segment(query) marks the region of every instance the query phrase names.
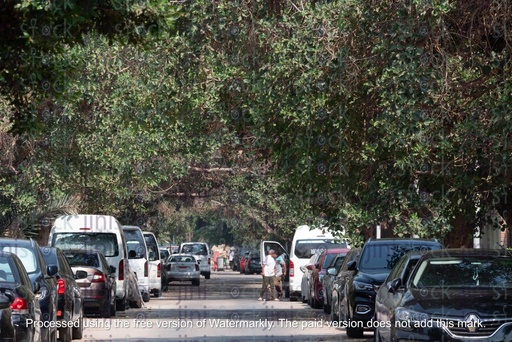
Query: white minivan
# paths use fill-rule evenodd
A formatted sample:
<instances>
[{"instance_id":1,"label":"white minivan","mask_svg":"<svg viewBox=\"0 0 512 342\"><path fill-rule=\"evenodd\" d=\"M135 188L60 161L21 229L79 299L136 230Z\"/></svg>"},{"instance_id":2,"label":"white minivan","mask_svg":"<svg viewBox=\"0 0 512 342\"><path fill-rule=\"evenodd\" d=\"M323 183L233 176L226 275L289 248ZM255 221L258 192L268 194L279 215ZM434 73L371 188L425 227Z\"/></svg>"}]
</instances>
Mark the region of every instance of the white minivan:
<instances>
[{"instance_id":1,"label":"white minivan","mask_svg":"<svg viewBox=\"0 0 512 342\"><path fill-rule=\"evenodd\" d=\"M144 231L143 233L146 243L148 252L149 270L148 274L149 276L149 290L156 298L161 296L162 289L161 272L163 271L162 264L160 257L159 247L158 242L156 236L152 232L148 232Z\"/></svg>"},{"instance_id":2,"label":"white minivan","mask_svg":"<svg viewBox=\"0 0 512 342\"><path fill-rule=\"evenodd\" d=\"M128 301L127 297L128 291L128 274L129 270L127 246L124 234L120 224L117 219L112 216L106 215L65 215L57 218L52 226L49 237L48 244L51 247L58 247L63 250L84 249L98 250L102 253L110 265L116 268L116 309L120 311L126 310Z\"/></svg>"},{"instance_id":3,"label":"white minivan","mask_svg":"<svg viewBox=\"0 0 512 342\"><path fill-rule=\"evenodd\" d=\"M150 298L149 277L149 266L147 245L141 228L137 226L124 226L122 228L124 232L128 250L128 260L131 268L136 274L138 287L144 302L149 302Z\"/></svg>"},{"instance_id":4,"label":"white minivan","mask_svg":"<svg viewBox=\"0 0 512 342\"><path fill-rule=\"evenodd\" d=\"M290 252L289 273L289 282L290 300L302 299L301 288L303 273L300 266L305 266L314 254L328 248L333 244L336 244L336 248L349 248L345 240L340 241L334 237L327 227L313 228L307 225L302 225L297 228L292 243Z\"/></svg>"},{"instance_id":5,"label":"white minivan","mask_svg":"<svg viewBox=\"0 0 512 342\"><path fill-rule=\"evenodd\" d=\"M207 243L203 242L185 242L180 245L179 253L185 254L189 254L193 255L198 263L200 270L200 274L206 278L204 279L210 279L211 273L211 259L209 247Z\"/></svg>"}]
</instances>

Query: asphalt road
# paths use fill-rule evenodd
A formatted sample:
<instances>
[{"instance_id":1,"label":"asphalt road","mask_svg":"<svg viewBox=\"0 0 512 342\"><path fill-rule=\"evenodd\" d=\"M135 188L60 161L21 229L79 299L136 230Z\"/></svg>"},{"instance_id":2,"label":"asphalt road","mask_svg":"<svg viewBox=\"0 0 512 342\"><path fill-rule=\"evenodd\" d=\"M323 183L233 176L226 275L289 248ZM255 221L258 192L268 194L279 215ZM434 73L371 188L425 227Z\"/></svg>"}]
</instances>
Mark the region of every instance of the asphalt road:
<instances>
[{"instance_id":1,"label":"asphalt road","mask_svg":"<svg viewBox=\"0 0 512 342\"><path fill-rule=\"evenodd\" d=\"M116 318L108 319L89 317L84 322L84 341L196 341L207 342L220 341L224 342L247 341L273 342L296 341L373 341L373 333L367 332L364 339L350 339L346 337L344 330L331 326L327 315L320 309L312 309L302 302L279 301L258 301L261 284L261 275L245 275L227 270L213 273L210 280L205 280L202 276L200 287L195 287L188 283L172 283L168 292L164 292L161 298L153 298L140 309L130 309L124 312L117 312Z\"/></svg>"}]
</instances>

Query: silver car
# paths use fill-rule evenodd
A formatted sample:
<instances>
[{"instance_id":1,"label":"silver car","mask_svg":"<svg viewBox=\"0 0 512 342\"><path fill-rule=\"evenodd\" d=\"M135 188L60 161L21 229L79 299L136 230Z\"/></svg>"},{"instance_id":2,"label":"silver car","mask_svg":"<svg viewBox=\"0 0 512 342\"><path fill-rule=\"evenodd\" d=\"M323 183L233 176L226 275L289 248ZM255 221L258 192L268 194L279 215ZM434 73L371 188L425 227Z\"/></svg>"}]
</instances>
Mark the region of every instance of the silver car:
<instances>
[{"instance_id":1,"label":"silver car","mask_svg":"<svg viewBox=\"0 0 512 342\"><path fill-rule=\"evenodd\" d=\"M200 286L200 271L199 266L196 260L193 255L185 254L175 254L170 256L166 265L166 278L168 283L172 281L191 281L194 286Z\"/></svg>"}]
</instances>

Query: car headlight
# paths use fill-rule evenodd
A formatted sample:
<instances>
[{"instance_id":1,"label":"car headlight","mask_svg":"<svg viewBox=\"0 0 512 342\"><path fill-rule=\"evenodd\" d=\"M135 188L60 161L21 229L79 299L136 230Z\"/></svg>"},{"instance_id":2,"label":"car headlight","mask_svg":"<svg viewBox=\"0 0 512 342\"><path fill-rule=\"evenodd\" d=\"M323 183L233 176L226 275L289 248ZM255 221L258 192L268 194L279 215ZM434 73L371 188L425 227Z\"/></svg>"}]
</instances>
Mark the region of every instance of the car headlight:
<instances>
[{"instance_id":1,"label":"car headlight","mask_svg":"<svg viewBox=\"0 0 512 342\"><path fill-rule=\"evenodd\" d=\"M402 308L398 308L395 315L395 318L397 322L396 327L406 330L413 330L414 328L424 326L426 322L430 319L430 316L427 314L408 309Z\"/></svg>"},{"instance_id":2,"label":"car headlight","mask_svg":"<svg viewBox=\"0 0 512 342\"><path fill-rule=\"evenodd\" d=\"M358 290L363 291L361 290L369 291L374 289L373 285L357 281L354 281L353 284L355 289Z\"/></svg>"}]
</instances>

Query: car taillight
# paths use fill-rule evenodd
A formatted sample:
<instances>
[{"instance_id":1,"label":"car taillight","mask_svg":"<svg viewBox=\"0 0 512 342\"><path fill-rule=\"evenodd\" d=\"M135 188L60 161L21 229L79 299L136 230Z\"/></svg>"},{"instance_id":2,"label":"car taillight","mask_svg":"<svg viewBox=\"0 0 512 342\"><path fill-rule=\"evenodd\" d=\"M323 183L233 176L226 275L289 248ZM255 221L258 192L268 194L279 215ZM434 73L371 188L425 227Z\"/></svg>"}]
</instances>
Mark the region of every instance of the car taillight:
<instances>
[{"instance_id":1,"label":"car taillight","mask_svg":"<svg viewBox=\"0 0 512 342\"><path fill-rule=\"evenodd\" d=\"M144 265L144 277L148 277L148 261L146 261Z\"/></svg>"},{"instance_id":2,"label":"car taillight","mask_svg":"<svg viewBox=\"0 0 512 342\"><path fill-rule=\"evenodd\" d=\"M157 277L161 277L161 263L159 263L157 267Z\"/></svg>"},{"instance_id":3,"label":"car taillight","mask_svg":"<svg viewBox=\"0 0 512 342\"><path fill-rule=\"evenodd\" d=\"M290 259L289 266L289 275L290 277L294 277L294 264Z\"/></svg>"},{"instance_id":4,"label":"car taillight","mask_svg":"<svg viewBox=\"0 0 512 342\"><path fill-rule=\"evenodd\" d=\"M12 302L11 307L11 309L16 312L22 314L28 313L28 305L24 298L18 297Z\"/></svg>"},{"instance_id":5,"label":"car taillight","mask_svg":"<svg viewBox=\"0 0 512 342\"><path fill-rule=\"evenodd\" d=\"M96 283L105 282L105 277L103 273L101 272L95 272L92 278L91 282Z\"/></svg>"},{"instance_id":6,"label":"car taillight","mask_svg":"<svg viewBox=\"0 0 512 342\"><path fill-rule=\"evenodd\" d=\"M119 271L118 276L118 280L124 280L124 261L123 259L119 262L118 273Z\"/></svg>"},{"instance_id":7,"label":"car taillight","mask_svg":"<svg viewBox=\"0 0 512 342\"><path fill-rule=\"evenodd\" d=\"M57 293L60 294L64 294L65 292L66 287L65 280L61 278L57 280Z\"/></svg>"}]
</instances>

